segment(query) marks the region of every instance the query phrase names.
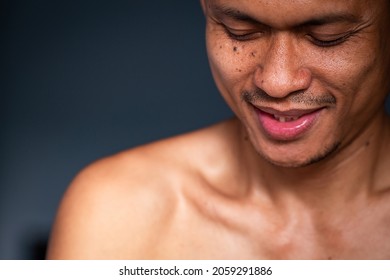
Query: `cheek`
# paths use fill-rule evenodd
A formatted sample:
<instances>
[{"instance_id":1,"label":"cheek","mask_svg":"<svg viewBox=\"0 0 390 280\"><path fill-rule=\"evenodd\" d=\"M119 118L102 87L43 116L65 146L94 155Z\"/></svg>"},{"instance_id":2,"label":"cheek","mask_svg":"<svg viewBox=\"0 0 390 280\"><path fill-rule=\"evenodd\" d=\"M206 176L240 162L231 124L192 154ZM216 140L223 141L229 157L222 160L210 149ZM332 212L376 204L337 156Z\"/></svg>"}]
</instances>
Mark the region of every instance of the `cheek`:
<instances>
[{"instance_id":1,"label":"cheek","mask_svg":"<svg viewBox=\"0 0 390 280\"><path fill-rule=\"evenodd\" d=\"M385 96L383 89L383 76L380 72L380 60L374 47L372 47L362 45L361 47L349 48L351 51L328 53L321 59L317 58L319 68L313 68L313 72L316 80L320 83L320 89L328 92L336 98L337 105L332 111L327 127L335 133L334 137L340 136L348 141L357 135L361 130L367 126L369 122L378 111Z\"/></svg>"},{"instance_id":2,"label":"cheek","mask_svg":"<svg viewBox=\"0 0 390 280\"><path fill-rule=\"evenodd\" d=\"M255 57L254 52L248 52L248 46L241 46L228 39L207 38L207 49L210 66L215 82L222 95L233 110L236 111L234 104L241 101L241 92L251 86L254 72L256 68Z\"/></svg>"},{"instance_id":3,"label":"cheek","mask_svg":"<svg viewBox=\"0 0 390 280\"><path fill-rule=\"evenodd\" d=\"M227 82L236 82L242 80L243 76L247 75L248 71L251 67L250 61L248 61L244 52L243 47L236 46L232 43L226 42L228 43L219 43L217 42L212 44L212 46L208 46L208 53L213 71L216 74L222 79Z\"/></svg>"},{"instance_id":4,"label":"cheek","mask_svg":"<svg viewBox=\"0 0 390 280\"><path fill-rule=\"evenodd\" d=\"M370 47L352 48L346 45L344 50L326 51L322 53L316 53L307 57L311 62L311 71L313 76L313 80L320 84L320 90L327 91L335 97L339 108L346 112L353 109L356 103L372 98L371 93L378 86L379 80L379 76L376 69L377 59L374 52Z\"/></svg>"}]
</instances>

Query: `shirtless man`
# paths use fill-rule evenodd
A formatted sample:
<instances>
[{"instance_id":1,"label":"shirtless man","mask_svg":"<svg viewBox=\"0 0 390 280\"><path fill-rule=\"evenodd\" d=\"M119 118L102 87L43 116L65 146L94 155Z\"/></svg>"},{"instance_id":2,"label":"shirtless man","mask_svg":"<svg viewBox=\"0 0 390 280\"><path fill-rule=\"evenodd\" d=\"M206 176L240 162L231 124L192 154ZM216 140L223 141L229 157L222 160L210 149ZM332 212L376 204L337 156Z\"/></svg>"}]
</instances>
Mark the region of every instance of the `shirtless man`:
<instances>
[{"instance_id":1,"label":"shirtless man","mask_svg":"<svg viewBox=\"0 0 390 280\"><path fill-rule=\"evenodd\" d=\"M390 1L334 0L201 0L207 22L206 37L209 60L214 78L221 93L237 117L202 130L139 147L96 162L82 171L72 183L61 204L50 241L48 258L57 259L390 259L390 124L383 105L390 88Z\"/></svg>"}]
</instances>

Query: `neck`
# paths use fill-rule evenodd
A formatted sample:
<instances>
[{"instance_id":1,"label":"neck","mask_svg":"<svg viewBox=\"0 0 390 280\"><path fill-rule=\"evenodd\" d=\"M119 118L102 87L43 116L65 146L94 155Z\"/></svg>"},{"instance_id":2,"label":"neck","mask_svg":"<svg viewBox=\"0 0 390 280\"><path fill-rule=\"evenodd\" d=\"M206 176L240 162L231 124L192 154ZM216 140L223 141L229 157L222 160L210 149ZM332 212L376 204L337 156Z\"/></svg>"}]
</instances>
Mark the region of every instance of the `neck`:
<instances>
[{"instance_id":1,"label":"neck","mask_svg":"<svg viewBox=\"0 0 390 280\"><path fill-rule=\"evenodd\" d=\"M386 176L388 171L382 168L390 163L390 157L386 151L389 144L389 121L384 113L373 122L352 141L343 145L328 158L309 166L297 168L286 168L273 165L256 155L251 144L245 143L248 147L245 159L247 168L244 174L250 178L250 188L266 191L274 201L283 201L287 198L298 200L304 204L312 207L331 206L338 204L342 207L347 200L371 196L390 185L390 176Z\"/></svg>"}]
</instances>

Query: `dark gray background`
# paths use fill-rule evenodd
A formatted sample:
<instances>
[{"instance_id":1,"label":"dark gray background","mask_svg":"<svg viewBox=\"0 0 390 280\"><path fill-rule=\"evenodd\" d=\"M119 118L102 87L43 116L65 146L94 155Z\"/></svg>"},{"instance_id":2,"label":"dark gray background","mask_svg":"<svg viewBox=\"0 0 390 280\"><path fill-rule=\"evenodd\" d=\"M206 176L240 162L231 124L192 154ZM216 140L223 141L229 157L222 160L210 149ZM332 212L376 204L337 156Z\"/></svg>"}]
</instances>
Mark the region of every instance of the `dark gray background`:
<instances>
[{"instance_id":1,"label":"dark gray background","mask_svg":"<svg viewBox=\"0 0 390 280\"><path fill-rule=\"evenodd\" d=\"M2 132L0 146L1 151L0 188L0 259L23 259L42 258L46 241L60 198L70 181L81 168L98 158L147 142L192 130L214 123L231 115L215 87L209 70L204 44L204 20L198 0L144 1L118 0L33 0L3 0L1 9L1 118Z\"/></svg>"},{"instance_id":2,"label":"dark gray background","mask_svg":"<svg viewBox=\"0 0 390 280\"><path fill-rule=\"evenodd\" d=\"M127 0L2 0L0 10L1 90L0 113L2 128L0 142L0 259L31 259L43 257L47 239L59 200L70 181L81 168L98 158L147 142L192 130L217 122L232 115L215 88L208 66L204 44L204 21L198 0L135 1Z\"/></svg>"}]
</instances>

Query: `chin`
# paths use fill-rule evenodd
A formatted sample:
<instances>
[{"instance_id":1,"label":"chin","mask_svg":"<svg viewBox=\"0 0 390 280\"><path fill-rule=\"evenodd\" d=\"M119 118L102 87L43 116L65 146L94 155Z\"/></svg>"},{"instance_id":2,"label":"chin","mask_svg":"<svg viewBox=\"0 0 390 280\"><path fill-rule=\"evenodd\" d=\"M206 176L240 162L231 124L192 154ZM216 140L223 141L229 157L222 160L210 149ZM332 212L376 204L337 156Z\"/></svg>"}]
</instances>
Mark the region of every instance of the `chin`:
<instances>
[{"instance_id":1,"label":"chin","mask_svg":"<svg viewBox=\"0 0 390 280\"><path fill-rule=\"evenodd\" d=\"M276 153L268 152L269 153L259 152L259 153L266 161L273 165L278 167L289 168L300 168L314 165L318 163L323 162L331 157L338 149L341 143L337 142L324 147L321 151L314 152L310 154L305 148L301 153L288 154L288 152L284 153L281 153L280 150Z\"/></svg>"}]
</instances>

